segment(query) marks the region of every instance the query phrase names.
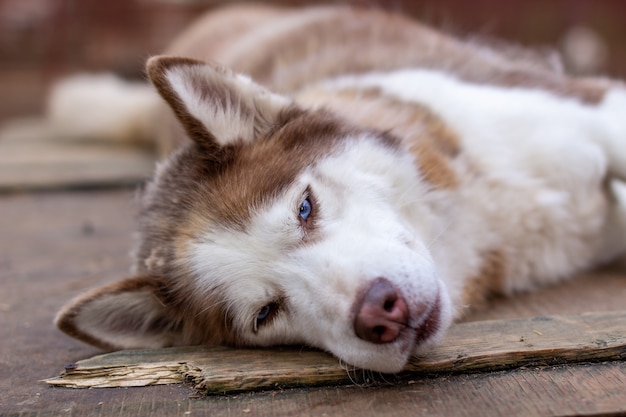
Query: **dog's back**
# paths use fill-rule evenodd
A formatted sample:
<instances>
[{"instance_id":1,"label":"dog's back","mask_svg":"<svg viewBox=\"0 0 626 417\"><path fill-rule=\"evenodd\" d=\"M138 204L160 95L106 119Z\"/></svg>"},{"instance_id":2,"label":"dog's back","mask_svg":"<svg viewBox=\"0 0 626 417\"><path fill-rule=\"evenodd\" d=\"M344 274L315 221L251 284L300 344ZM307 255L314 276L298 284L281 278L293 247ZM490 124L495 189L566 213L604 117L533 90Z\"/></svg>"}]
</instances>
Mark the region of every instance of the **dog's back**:
<instances>
[{"instance_id":1,"label":"dog's back","mask_svg":"<svg viewBox=\"0 0 626 417\"><path fill-rule=\"evenodd\" d=\"M468 82L511 87L538 87L591 102L598 102L612 82L601 79L574 79L562 73L558 56L542 54L516 46L500 44L496 49L479 43L457 40L403 16L378 10L328 6L291 9L257 5L234 5L208 13L179 35L164 52L169 55L190 57L223 65L250 76L256 81L274 91L291 94L312 83L333 76L418 67L442 70ZM132 89L107 76L94 79L72 79L57 86L50 100L50 114L57 129L67 136L93 136L138 143L156 142L162 156L167 155L185 141L185 135L151 88L133 84ZM77 112L91 115L78 124L73 121ZM98 85L103 95L93 94ZM124 103L135 103L132 110ZM104 113L109 114L106 118L98 117Z\"/></svg>"}]
</instances>

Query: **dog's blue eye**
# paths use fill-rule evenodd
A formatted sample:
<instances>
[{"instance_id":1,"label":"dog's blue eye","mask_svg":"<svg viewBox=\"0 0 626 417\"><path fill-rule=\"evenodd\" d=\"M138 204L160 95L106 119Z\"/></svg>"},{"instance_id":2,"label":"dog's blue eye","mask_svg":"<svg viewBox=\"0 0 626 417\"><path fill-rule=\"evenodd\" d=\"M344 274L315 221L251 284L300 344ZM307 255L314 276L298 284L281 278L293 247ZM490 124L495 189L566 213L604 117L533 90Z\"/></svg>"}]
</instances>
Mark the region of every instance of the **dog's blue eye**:
<instances>
[{"instance_id":1,"label":"dog's blue eye","mask_svg":"<svg viewBox=\"0 0 626 417\"><path fill-rule=\"evenodd\" d=\"M267 305L262 308L259 311L256 318L255 317L253 331L256 333L261 326L267 322L269 322L277 312L279 308L279 304L274 302Z\"/></svg>"},{"instance_id":2,"label":"dog's blue eye","mask_svg":"<svg viewBox=\"0 0 626 417\"><path fill-rule=\"evenodd\" d=\"M302 202L299 209L299 215L302 220L305 221L308 219L311 214L312 210L312 208L310 200L308 198L303 201Z\"/></svg>"},{"instance_id":3,"label":"dog's blue eye","mask_svg":"<svg viewBox=\"0 0 626 417\"><path fill-rule=\"evenodd\" d=\"M271 305L265 305L260 311L257 316L257 322L265 320L270 314L272 308Z\"/></svg>"}]
</instances>

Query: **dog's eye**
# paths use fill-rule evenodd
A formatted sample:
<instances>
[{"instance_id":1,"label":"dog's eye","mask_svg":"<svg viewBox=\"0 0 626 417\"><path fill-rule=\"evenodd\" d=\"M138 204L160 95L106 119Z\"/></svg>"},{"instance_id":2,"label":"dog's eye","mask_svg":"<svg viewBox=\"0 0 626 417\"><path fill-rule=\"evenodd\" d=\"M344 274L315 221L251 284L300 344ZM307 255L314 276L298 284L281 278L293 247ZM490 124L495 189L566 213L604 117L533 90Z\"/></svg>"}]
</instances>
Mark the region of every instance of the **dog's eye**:
<instances>
[{"instance_id":1,"label":"dog's eye","mask_svg":"<svg viewBox=\"0 0 626 417\"><path fill-rule=\"evenodd\" d=\"M259 327L269 322L274 316L278 310L280 304L276 303L271 303L260 309L254 322L254 332L258 331Z\"/></svg>"},{"instance_id":2,"label":"dog's eye","mask_svg":"<svg viewBox=\"0 0 626 417\"><path fill-rule=\"evenodd\" d=\"M311 214L312 210L312 205L309 199L310 198L307 198L301 202L299 209L299 214L300 218L304 221L308 221L307 220Z\"/></svg>"},{"instance_id":3,"label":"dog's eye","mask_svg":"<svg viewBox=\"0 0 626 417\"><path fill-rule=\"evenodd\" d=\"M257 322L261 322L265 320L270 314L272 307L271 305L267 305L263 307L257 316Z\"/></svg>"}]
</instances>

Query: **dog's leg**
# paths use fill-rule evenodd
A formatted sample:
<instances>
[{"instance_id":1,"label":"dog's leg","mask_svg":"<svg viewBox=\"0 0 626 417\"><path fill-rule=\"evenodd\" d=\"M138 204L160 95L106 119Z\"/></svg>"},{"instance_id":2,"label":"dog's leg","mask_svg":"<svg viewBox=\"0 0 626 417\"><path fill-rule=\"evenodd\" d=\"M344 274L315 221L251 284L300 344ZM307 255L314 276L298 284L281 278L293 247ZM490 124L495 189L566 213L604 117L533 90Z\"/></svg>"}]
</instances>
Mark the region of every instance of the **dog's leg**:
<instances>
[{"instance_id":1,"label":"dog's leg","mask_svg":"<svg viewBox=\"0 0 626 417\"><path fill-rule=\"evenodd\" d=\"M605 182L609 201L602 234L603 238L599 254L599 261L609 261L626 253L626 84L607 80L595 80L583 79L578 81L598 90L604 90L602 100L597 104L598 128L591 138L602 150L606 157L608 172L608 177Z\"/></svg>"},{"instance_id":2,"label":"dog's leg","mask_svg":"<svg viewBox=\"0 0 626 417\"><path fill-rule=\"evenodd\" d=\"M617 87L608 91L599 106L600 113L605 129L604 134L597 137L597 142L605 150L609 165L609 174L626 182L626 86L621 88Z\"/></svg>"},{"instance_id":3,"label":"dog's leg","mask_svg":"<svg viewBox=\"0 0 626 417\"><path fill-rule=\"evenodd\" d=\"M607 158L608 166L607 192L610 201L603 231L603 243L600 249L600 260L611 260L626 253L626 84L607 81L604 85L600 79L598 88L605 88L603 99L598 105L599 121L601 128L598 135L594 135L593 139L603 150Z\"/></svg>"},{"instance_id":4,"label":"dog's leg","mask_svg":"<svg viewBox=\"0 0 626 417\"><path fill-rule=\"evenodd\" d=\"M599 256L600 261L610 261L620 256L626 255L626 183L616 180L612 180L608 185L608 191L611 195L611 203L608 209L603 231L603 237L602 246L600 247Z\"/></svg>"}]
</instances>

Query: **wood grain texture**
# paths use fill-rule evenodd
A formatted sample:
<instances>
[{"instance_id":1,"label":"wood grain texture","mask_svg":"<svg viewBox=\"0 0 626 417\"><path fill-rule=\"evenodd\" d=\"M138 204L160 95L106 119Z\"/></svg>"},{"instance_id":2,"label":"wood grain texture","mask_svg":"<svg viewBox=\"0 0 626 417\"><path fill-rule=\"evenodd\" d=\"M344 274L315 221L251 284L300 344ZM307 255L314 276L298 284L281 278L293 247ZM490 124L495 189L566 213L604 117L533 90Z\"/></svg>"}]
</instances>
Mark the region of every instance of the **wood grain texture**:
<instances>
[{"instance_id":1,"label":"wood grain texture","mask_svg":"<svg viewBox=\"0 0 626 417\"><path fill-rule=\"evenodd\" d=\"M227 393L253 390L302 386L334 385L352 383L373 383L389 380L408 380L416 375L490 371L533 365L548 365L609 360L620 360L626 358L626 312L613 312L510 320L496 320L464 323L454 326L443 343L428 354L412 360L404 372L393 376L386 376L343 366L333 356L314 350L284 348L268 350L197 347L120 351L77 362L58 377L46 380L47 384L77 388L135 386L189 382L201 393Z\"/></svg>"},{"instance_id":2,"label":"wood grain texture","mask_svg":"<svg viewBox=\"0 0 626 417\"><path fill-rule=\"evenodd\" d=\"M35 121L28 120L21 123L14 122L10 129L5 127L0 132L0 192L13 191L63 189L121 186L133 185L148 178L154 170L155 156L148 150L123 144L93 141L79 142L51 136L49 127Z\"/></svg>"}]
</instances>

